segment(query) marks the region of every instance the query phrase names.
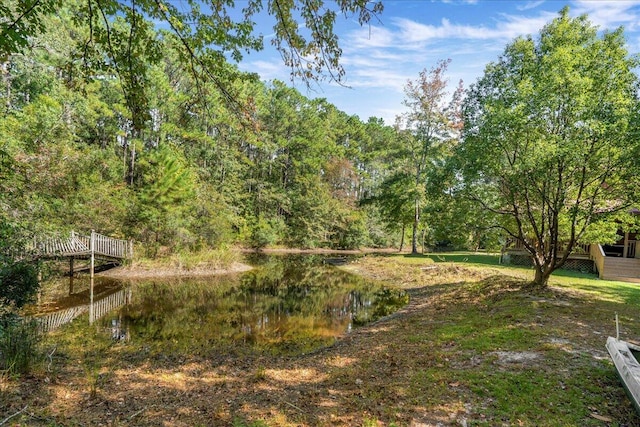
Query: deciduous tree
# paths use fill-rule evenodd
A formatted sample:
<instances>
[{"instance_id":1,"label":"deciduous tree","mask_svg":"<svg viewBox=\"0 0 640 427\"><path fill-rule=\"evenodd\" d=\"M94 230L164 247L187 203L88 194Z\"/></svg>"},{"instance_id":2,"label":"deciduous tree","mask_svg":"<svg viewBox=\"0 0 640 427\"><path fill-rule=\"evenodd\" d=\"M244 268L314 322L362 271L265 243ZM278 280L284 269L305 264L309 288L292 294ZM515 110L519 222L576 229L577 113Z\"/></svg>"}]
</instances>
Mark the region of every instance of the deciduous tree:
<instances>
[{"instance_id":1,"label":"deciduous tree","mask_svg":"<svg viewBox=\"0 0 640 427\"><path fill-rule=\"evenodd\" d=\"M536 273L534 283L545 287L551 273L564 264L570 252L595 222L599 222L598 230L614 230L620 225L611 219L614 213L627 209L633 201L632 193L637 186L637 155L640 142L632 124L637 105L637 79L633 71L638 62L627 54L622 28L598 37L598 31L585 16L571 18L567 7L535 37L521 37L509 44L500 58L486 67L484 75L470 88L464 110L464 135L458 153L467 194L481 206L495 214L495 224L512 238L521 240L532 257Z\"/></svg>"},{"instance_id":2,"label":"deciduous tree","mask_svg":"<svg viewBox=\"0 0 640 427\"><path fill-rule=\"evenodd\" d=\"M396 126L398 131L406 134L404 150L414 177L413 189L407 190L413 192L413 210L412 253L418 253L418 230L420 223L421 210L426 196L427 177L437 166L439 154L444 145L448 145L458 138L459 124L458 108L462 92L462 85L460 84L450 100L447 100L448 93L447 88L448 80L444 77L450 60L440 62L430 70L423 70L416 81L409 81L405 87L405 99L404 104L410 110L397 118Z\"/></svg>"}]
</instances>

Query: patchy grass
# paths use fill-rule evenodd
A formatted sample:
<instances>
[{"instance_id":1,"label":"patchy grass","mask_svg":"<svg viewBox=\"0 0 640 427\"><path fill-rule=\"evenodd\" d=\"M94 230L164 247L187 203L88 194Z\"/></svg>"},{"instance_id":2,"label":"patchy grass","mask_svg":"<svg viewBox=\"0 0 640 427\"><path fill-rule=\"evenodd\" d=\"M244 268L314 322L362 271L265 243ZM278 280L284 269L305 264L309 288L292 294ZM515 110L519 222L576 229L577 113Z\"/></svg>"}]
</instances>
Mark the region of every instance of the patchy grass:
<instances>
[{"instance_id":1,"label":"patchy grass","mask_svg":"<svg viewBox=\"0 0 640 427\"><path fill-rule=\"evenodd\" d=\"M493 254L489 253L463 252L456 252L454 253L437 253L427 254L427 256L432 257L437 262L444 262L463 263L469 265L482 265L499 266L500 254L498 253Z\"/></svg>"},{"instance_id":2,"label":"patchy grass","mask_svg":"<svg viewBox=\"0 0 640 427\"><path fill-rule=\"evenodd\" d=\"M640 426L640 421L617 377L604 347L607 335L615 333L614 316L620 314L623 337L640 337L638 313L640 287L570 274L554 275L548 289L534 292L523 285L532 277L531 269L503 267L480 255L446 254L449 260L432 262L428 257L366 256L342 268L408 290L412 302L399 312L348 335L327 349L295 358L245 354L163 354L139 347L135 353L94 338L73 336L73 327L50 337L50 345L57 345L52 370L44 369L35 376L3 385L0 414L15 414L27 404L30 409L11 419L12 425L156 425L177 426L210 425L271 426Z\"/></svg>"},{"instance_id":3,"label":"patchy grass","mask_svg":"<svg viewBox=\"0 0 640 427\"><path fill-rule=\"evenodd\" d=\"M237 251L226 249L206 249L195 252L183 252L173 253L169 255L152 259L148 258L139 259L134 261L134 266L149 269L170 267L171 268L178 268L186 270L193 270L199 268L224 268L240 260L240 256Z\"/></svg>"}]
</instances>

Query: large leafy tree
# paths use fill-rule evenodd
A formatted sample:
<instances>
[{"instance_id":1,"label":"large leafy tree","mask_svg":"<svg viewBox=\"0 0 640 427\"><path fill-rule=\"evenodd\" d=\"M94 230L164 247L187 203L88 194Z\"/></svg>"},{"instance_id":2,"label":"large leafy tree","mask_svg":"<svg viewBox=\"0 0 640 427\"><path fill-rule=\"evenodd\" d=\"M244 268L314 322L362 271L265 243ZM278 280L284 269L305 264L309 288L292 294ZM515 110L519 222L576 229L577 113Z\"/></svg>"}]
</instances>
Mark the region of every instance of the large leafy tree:
<instances>
[{"instance_id":1,"label":"large leafy tree","mask_svg":"<svg viewBox=\"0 0 640 427\"><path fill-rule=\"evenodd\" d=\"M584 15L572 19L566 7L558 17L543 28L537 38L519 38L508 45L500 58L487 66L484 75L470 89L465 103L463 143L459 147L458 154L467 194L485 209L495 214L495 225L512 238L520 239L532 257L535 269L535 285L546 286L550 274L564 263L577 242L589 235L591 239L602 238L605 231L615 229L619 224L613 220L613 213L624 211L633 200L632 193L637 186L637 153L640 142L632 124L637 104L637 79L633 71L638 62L627 54L622 28L599 36L597 30Z\"/></svg>"}]
</instances>

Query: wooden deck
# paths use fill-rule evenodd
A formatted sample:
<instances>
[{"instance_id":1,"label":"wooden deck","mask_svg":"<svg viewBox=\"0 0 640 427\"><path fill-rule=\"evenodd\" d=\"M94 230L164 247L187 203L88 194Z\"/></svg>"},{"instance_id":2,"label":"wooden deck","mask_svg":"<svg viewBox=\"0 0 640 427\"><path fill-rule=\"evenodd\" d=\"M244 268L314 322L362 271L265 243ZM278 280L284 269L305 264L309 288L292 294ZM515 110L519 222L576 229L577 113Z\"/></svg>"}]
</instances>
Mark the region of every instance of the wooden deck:
<instances>
[{"instance_id":1,"label":"wooden deck","mask_svg":"<svg viewBox=\"0 0 640 427\"><path fill-rule=\"evenodd\" d=\"M601 245L595 243L591 248L591 256L594 262L600 278L606 280L615 280L636 283L640 283L640 259L636 258L629 258L613 256L607 256L604 251Z\"/></svg>"},{"instance_id":2,"label":"wooden deck","mask_svg":"<svg viewBox=\"0 0 640 427\"><path fill-rule=\"evenodd\" d=\"M36 241L30 251L37 257L42 258L77 257L89 257L92 255L99 258L120 260L125 259L131 259L133 255L133 245L130 241L108 237L92 231L90 235L83 235L72 231L68 237L58 237L41 239Z\"/></svg>"},{"instance_id":3,"label":"wooden deck","mask_svg":"<svg viewBox=\"0 0 640 427\"><path fill-rule=\"evenodd\" d=\"M602 245L598 244L582 245L577 245L573 252L569 256L569 261L574 261L593 262L593 265L599 277L604 280L612 280L629 282L634 283L640 283L640 258L637 257L640 253L636 252L636 241L632 241L622 252L626 256L616 256L616 254L606 253ZM508 254L524 256L530 256L521 242L511 242L509 246L502 251Z\"/></svg>"},{"instance_id":4,"label":"wooden deck","mask_svg":"<svg viewBox=\"0 0 640 427\"><path fill-rule=\"evenodd\" d=\"M68 237L48 237L35 240L32 247L28 248L28 254L23 258L40 259L50 259L69 258L70 290L73 286L74 258L86 258L90 260L89 266L90 280L90 291L88 308L90 324L100 316L101 310L110 307L110 303L97 304L94 300L94 280L96 260L108 261L118 261L132 259L133 255L133 242L121 239L117 239L97 233L93 229L89 235L83 235L72 231ZM82 313L82 309L75 309L65 313L61 313L51 318L51 325L67 321L76 317ZM43 326L45 330L51 326Z\"/></svg>"},{"instance_id":5,"label":"wooden deck","mask_svg":"<svg viewBox=\"0 0 640 427\"><path fill-rule=\"evenodd\" d=\"M570 256L573 259L590 259L590 244L576 244ZM522 241L518 240L508 242L503 250L506 252L525 255L529 254L524 245ZM563 254L564 250L561 246L559 253Z\"/></svg>"}]
</instances>

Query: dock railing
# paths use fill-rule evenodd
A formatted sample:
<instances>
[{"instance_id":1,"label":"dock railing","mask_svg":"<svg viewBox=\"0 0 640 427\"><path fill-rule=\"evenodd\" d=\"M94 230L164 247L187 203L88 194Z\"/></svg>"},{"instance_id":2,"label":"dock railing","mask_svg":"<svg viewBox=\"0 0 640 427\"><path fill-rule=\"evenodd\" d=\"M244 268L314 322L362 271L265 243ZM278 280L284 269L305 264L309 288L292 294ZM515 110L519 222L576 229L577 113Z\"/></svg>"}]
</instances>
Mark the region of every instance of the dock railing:
<instances>
[{"instance_id":1,"label":"dock railing","mask_svg":"<svg viewBox=\"0 0 640 427\"><path fill-rule=\"evenodd\" d=\"M62 257L85 256L93 254L99 256L117 259L130 259L133 255L133 242L128 240L118 239L103 235L96 232L92 231L90 235L83 235L72 230L69 237L52 237L36 240L29 252L38 257Z\"/></svg>"}]
</instances>

